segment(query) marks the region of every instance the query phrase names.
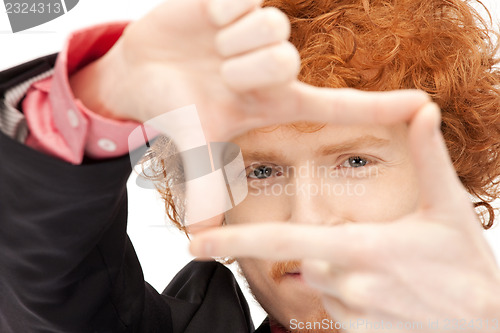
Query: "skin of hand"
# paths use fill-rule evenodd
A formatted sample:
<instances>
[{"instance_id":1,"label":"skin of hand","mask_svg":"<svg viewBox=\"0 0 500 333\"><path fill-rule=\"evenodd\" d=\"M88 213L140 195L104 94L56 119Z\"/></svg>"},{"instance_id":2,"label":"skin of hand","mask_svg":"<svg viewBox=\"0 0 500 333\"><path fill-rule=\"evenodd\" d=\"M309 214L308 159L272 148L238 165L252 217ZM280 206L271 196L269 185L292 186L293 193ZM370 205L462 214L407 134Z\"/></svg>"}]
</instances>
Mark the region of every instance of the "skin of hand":
<instances>
[{"instance_id":1,"label":"skin of hand","mask_svg":"<svg viewBox=\"0 0 500 333\"><path fill-rule=\"evenodd\" d=\"M290 23L284 14L274 8L261 8L258 0L171 0L163 3L144 17L128 26L119 40L107 54L72 75L70 82L74 95L93 111L108 117L144 122L172 110L195 103L207 141L224 141L255 128L278 123L304 120L342 124L361 123L390 124L407 120L430 99L421 91L402 90L393 92L363 92L350 89L318 88L296 81L301 62L297 50L287 41L290 31Z\"/></svg>"},{"instance_id":2,"label":"skin of hand","mask_svg":"<svg viewBox=\"0 0 500 333\"><path fill-rule=\"evenodd\" d=\"M432 332L437 329L431 325L438 323L440 329L465 332L499 332L499 310L500 272L491 250L482 234L482 229L467 194L455 172L439 129L440 119L438 106L430 103L419 110L412 120L408 130L408 142L417 175L418 191L417 207L412 212L387 223L369 220L338 224L333 226L326 223L306 224L277 222L231 225L199 233L193 237L190 247L191 253L202 258L214 257L254 258L274 261L302 260L301 273L305 282L320 293L323 306L332 318L344 323L361 319L378 323L393 323L391 332L412 331L405 327L398 329L397 323L417 322L423 325L414 331ZM346 332L374 332L381 329L376 327L347 327Z\"/></svg>"}]
</instances>

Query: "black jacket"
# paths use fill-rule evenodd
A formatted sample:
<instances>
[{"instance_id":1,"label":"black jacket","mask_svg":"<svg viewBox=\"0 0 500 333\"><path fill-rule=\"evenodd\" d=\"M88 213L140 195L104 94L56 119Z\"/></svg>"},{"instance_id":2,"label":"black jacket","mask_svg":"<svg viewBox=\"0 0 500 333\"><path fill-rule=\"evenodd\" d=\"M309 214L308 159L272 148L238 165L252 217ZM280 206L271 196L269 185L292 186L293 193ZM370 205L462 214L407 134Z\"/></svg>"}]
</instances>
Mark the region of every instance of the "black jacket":
<instances>
[{"instance_id":1,"label":"black jacket","mask_svg":"<svg viewBox=\"0 0 500 333\"><path fill-rule=\"evenodd\" d=\"M82 165L74 166L45 155L9 138L0 132L0 333L47 332L146 332L233 333L254 331L247 303L231 272L221 264L214 262L191 262L177 274L161 295L144 280L140 264L126 232L127 208L126 182L131 172L130 160L128 156L110 160L98 161L86 159ZM0 97L4 95L6 90L53 67L57 55L51 55L0 73ZM270 331L266 320L257 332L262 333Z\"/></svg>"}]
</instances>

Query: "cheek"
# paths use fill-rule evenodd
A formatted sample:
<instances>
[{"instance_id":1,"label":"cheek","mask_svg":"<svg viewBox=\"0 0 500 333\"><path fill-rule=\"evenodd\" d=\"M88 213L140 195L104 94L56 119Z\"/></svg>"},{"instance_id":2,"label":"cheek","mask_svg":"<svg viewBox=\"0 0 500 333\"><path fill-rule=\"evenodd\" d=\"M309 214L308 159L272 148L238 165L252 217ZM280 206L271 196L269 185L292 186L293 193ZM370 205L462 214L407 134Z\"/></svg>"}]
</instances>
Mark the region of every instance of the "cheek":
<instances>
[{"instance_id":1,"label":"cheek","mask_svg":"<svg viewBox=\"0 0 500 333\"><path fill-rule=\"evenodd\" d=\"M242 273L244 277L248 283L251 290L254 295L259 301L264 301L265 303L266 295L270 295L271 288L270 283L267 272L269 272L271 267L271 263L263 260L246 258L238 258L237 261Z\"/></svg>"},{"instance_id":2,"label":"cheek","mask_svg":"<svg viewBox=\"0 0 500 333\"><path fill-rule=\"evenodd\" d=\"M237 258L237 261L245 277L250 280L263 280L263 273L269 265L265 261L257 259L245 258Z\"/></svg>"},{"instance_id":3,"label":"cheek","mask_svg":"<svg viewBox=\"0 0 500 333\"><path fill-rule=\"evenodd\" d=\"M337 206L342 207L344 214L349 220L356 221L368 221L377 222L388 221L396 219L413 212L417 209L419 190L415 172L412 166L409 164L403 167L395 168L379 174L375 178L357 182L357 191L355 195L338 198L342 204Z\"/></svg>"},{"instance_id":4,"label":"cheek","mask_svg":"<svg viewBox=\"0 0 500 333\"><path fill-rule=\"evenodd\" d=\"M273 194L269 191L265 193L263 189L260 192L250 191L244 200L225 214L227 224L234 224L255 223L262 222L281 221L286 218L289 207L289 201L285 195L278 193Z\"/></svg>"}]
</instances>

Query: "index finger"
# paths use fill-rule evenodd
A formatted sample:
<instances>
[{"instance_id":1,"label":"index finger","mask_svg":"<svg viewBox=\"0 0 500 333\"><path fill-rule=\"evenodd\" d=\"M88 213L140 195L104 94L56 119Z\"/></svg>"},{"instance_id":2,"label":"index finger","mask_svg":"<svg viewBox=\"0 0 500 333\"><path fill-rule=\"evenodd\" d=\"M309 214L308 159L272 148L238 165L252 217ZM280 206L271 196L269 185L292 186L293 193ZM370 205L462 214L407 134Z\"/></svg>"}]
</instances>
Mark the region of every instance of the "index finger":
<instances>
[{"instance_id":1,"label":"index finger","mask_svg":"<svg viewBox=\"0 0 500 333\"><path fill-rule=\"evenodd\" d=\"M334 227L328 226L294 225L279 223L266 223L255 225L243 225L223 227L201 233L193 238L190 245L190 250L193 255L201 257L249 257L279 261L305 259L310 258L327 260L341 266L352 264L365 257L375 243L377 238L374 228L380 227L372 224L354 225L339 225Z\"/></svg>"},{"instance_id":2,"label":"index finger","mask_svg":"<svg viewBox=\"0 0 500 333\"><path fill-rule=\"evenodd\" d=\"M296 81L292 89L297 96L299 107L295 116L300 120L327 122L339 125L361 125L365 124L386 125L404 122L409 122L416 113L420 109L432 99L424 92L419 90L401 90L377 92L362 91L350 88L319 88Z\"/></svg>"}]
</instances>

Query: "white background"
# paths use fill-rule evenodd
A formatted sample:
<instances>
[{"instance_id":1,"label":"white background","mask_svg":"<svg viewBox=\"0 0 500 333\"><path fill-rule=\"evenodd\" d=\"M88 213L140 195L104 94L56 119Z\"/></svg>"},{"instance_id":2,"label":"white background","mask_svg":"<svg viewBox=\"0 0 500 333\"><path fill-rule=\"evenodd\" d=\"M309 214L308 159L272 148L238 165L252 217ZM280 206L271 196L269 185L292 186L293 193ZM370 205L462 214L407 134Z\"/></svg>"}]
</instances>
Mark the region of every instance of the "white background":
<instances>
[{"instance_id":1,"label":"white background","mask_svg":"<svg viewBox=\"0 0 500 333\"><path fill-rule=\"evenodd\" d=\"M49 54L60 50L68 33L74 30L101 22L136 19L151 9L161 1L158 0L81 0L75 8L60 18L24 32L12 34L4 7L0 3L0 69L7 68L43 55ZM192 259L187 250L188 243L186 237L174 228L168 226L163 210L163 204L154 191L142 189L135 185L135 175L129 180L129 199L130 203L129 224L128 230L135 247L143 268L146 280L161 292L171 279L186 263ZM244 282L238 277L240 284L246 293L257 327L265 315L247 291ZM500 257L500 245L498 241L500 237L500 227L497 226L484 234L491 243L498 258ZM489 8L496 24L500 21L500 3L496 0L484 0L485 5Z\"/></svg>"}]
</instances>

